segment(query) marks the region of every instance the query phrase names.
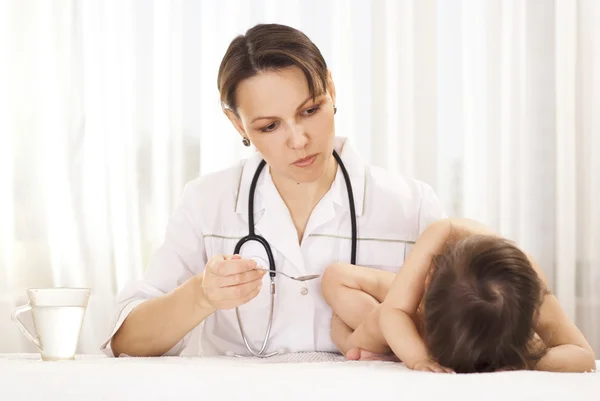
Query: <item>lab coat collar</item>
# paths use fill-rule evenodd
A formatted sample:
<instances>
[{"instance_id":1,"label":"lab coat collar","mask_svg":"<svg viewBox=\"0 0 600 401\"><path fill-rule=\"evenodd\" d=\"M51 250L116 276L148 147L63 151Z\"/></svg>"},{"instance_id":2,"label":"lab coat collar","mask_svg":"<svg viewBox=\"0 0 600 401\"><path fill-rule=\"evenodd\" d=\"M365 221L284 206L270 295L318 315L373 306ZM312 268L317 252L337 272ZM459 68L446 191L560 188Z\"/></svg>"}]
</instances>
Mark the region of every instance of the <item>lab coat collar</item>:
<instances>
[{"instance_id":1,"label":"lab coat collar","mask_svg":"<svg viewBox=\"0 0 600 401\"><path fill-rule=\"evenodd\" d=\"M268 166L265 166L257 182L254 205L255 225L256 233L269 239L270 245L281 252L296 268L301 275L308 273L304 263L295 228L288 209L273 183ZM341 169L338 167L335 179L330 189L325 196L331 200L324 199L315 208L305 231L305 237L314 229L335 217L334 204L350 211L346 186ZM347 169L353 189L356 212L358 216L362 215L365 186L365 165L344 138L335 138L335 148ZM262 159L257 153L247 160L242 171L236 204L236 211L244 221L248 222L248 202L251 183L257 167Z\"/></svg>"},{"instance_id":2,"label":"lab coat collar","mask_svg":"<svg viewBox=\"0 0 600 401\"><path fill-rule=\"evenodd\" d=\"M357 216L361 216L364 212L364 202L366 186L366 165L360 155L356 152L347 138L343 137L336 137L334 146L346 168L351 182L355 204L355 209ZM263 158L258 151L247 159L242 168L236 199L235 208L235 213L247 216L248 212L248 202L251 183L257 167ZM331 192L334 202L338 205L349 211L350 209L346 185L341 168L338 167L335 179L332 185ZM258 180L255 195L254 214L263 210L265 206L263 189L265 182L271 180L269 169L267 164L264 168Z\"/></svg>"},{"instance_id":3,"label":"lab coat collar","mask_svg":"<svg viewBox=\"0 0 600 401\"><path fill-rule=\"evenodd\" d=\"M335 148L339 155L348 173L352 187L356 215L361 216L364 212L364 204L366 185L366 165L360 155L356 152L347 138L340 137L336 137ZM332 193L334 202L346 210L350 211L347 186L341 169L338 165L336 176L332 185Z\"/></svg>"},{"instance_id":4,"label":"lab coat collar","mask_svg":"<svg viewBox=\"0 0 600 401\"><path fill-rule=\"evenodd\" d=\"M248 158L243 165L241 174L239 180L238 189L236 197L235 212L244 216L244 217L247 222L248 208L248 204L251 184L256 170L263 159L259 152L257 151ZM269 166L265 165L258 179L255 193L254 208L254 215L265 209L263 195L260 190L263 186L266 180L270 179Z\"/></svg>"},{"instance_id":5,"label":"lab coat collar","mask_svg":"<svg viewBox=\"0 0 600 401\"><path fill-rule=\"evenodd\" d=\"M279 251L302 275L306 274L300 247L298 243L297 233L287 207L278 192L272 180L268 165L265 165L258 179L256 187L254 205L255 233L263 237L268 238L269 244L272 248L276 259L275 250ZM253 155L245 164L242 172L236 204L236 211L242 220L248 223L248 202L251 183L257 168L262 158L258 155Z\"/></svg>"}]
</instances>

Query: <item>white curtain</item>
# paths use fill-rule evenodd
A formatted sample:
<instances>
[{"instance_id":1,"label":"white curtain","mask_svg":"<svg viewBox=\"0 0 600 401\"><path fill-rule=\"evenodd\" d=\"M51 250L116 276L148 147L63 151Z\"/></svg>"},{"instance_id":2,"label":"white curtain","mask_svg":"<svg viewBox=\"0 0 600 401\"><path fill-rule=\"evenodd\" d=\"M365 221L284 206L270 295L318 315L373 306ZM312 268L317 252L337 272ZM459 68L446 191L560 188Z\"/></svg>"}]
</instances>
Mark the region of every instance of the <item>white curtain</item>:
<instances>
[{"instance_id":1,"label":"white curtain","mask_svg":"<svg viewBox=\"0 0 600 401\"><path fill-rule=\"evenodd\" d=\"M35 352L9 320L10 309L25 302L24 289L43 286L90 286L93 292L78 352L95 353L110 330L113 297L127 281L139 277L161 239L167 221L188 179L229 166L248 152L220 110L215 76L228 42L257 22L280 22L302 29L320 47L334 75L338 95L337 134L350 137L368 162L425 180L435 188L450 215L479 219L521 244L539 260L564 308L600 354L600 123L600 2L593 0L384 0L371 2L362 0L231 0L39 1L0 0L0 352Z\"/></svg>"}]
</instances>

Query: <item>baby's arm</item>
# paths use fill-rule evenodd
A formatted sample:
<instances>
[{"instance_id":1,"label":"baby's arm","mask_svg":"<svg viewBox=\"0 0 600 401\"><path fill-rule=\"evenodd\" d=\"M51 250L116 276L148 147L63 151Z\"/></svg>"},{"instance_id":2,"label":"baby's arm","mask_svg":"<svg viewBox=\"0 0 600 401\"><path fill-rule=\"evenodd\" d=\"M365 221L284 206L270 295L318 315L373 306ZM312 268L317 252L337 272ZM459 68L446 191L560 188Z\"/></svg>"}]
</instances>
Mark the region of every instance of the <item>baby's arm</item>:
<instances>
[{"instance_id":1,"label":"baby's arm","mask_svg":"<svg viewBox=\"0 0 600 401\"><path fill-rule=\"evenodd\" d=\"M536 370L568 372L583 372L595 370L595 356L591 347L575 324L570 321L561 306L557 298L552 293L547 293L544 297L540 308L538 320L534 328L536 332L549 349L535 367ZM540 278L545 289L547 285L547 279L540 268L532 257L528 255L530 262Z\"/></svg>"},{"instance_id":2,"label":"baby's arm","mask_svg":"<svg viewBox=\"0 0 600 401\"><path fill-rule=\"evenodd\" d=\"M432 257L442 252L447 241L451 238L457 238L472 234L496 235L486 227L474 221L463 219L444 219L435 222L425 229L417 240L413 249L408 256L403 266L398 272L387 296L382 304L379 323L384 337L389 346L396 356L412 369L422 369L439 371L439 367L429 361L427 349L416 327L414 321L418 307L423 297L425 288L425 281L432 263Z\"/></svg>"},{"instance_id":3,"label":"baby's arm","mask_svg":"<svg viewBox=\"0 0 600 401\"><path fill-rule=\"evenodd\" d=\"M398 272L388 294L381 307L380 316L380 325L383 336L394 354L411 369L415 369L417 364L428 360L428 352L414 322L418 306L423 298L425 281L432 261L432 256L440 252L449 236L451 231L451 222L445 219L432 223L417 240L414 247L406 259L403 266Z\"/></svg>"}]
</instances>

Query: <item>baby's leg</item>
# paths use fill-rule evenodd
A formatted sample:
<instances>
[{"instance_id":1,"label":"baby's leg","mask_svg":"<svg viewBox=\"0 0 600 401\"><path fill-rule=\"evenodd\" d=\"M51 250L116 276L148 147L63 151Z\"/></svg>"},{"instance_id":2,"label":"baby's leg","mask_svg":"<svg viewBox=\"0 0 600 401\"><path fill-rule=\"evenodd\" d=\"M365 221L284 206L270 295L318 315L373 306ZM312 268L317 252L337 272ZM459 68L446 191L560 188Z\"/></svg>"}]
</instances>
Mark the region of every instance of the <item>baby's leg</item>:
<instances>
[{"instance_id":1,"label":"baby's leg","mask_svg":"<svg viewBox=\"0 0 600 401\"><path fill-rule=\"evenodd\" d=\"M378 324L378 306L384 299L395 277L394 273L381 270L346 264L334 264L325 271L322 282L322 291L325 299L334 311L331 326L331 336L338 349L345 355L350 348L360 348L374 352L385 352L389 349L385 343Z\"/></svg>"}]
</instances>

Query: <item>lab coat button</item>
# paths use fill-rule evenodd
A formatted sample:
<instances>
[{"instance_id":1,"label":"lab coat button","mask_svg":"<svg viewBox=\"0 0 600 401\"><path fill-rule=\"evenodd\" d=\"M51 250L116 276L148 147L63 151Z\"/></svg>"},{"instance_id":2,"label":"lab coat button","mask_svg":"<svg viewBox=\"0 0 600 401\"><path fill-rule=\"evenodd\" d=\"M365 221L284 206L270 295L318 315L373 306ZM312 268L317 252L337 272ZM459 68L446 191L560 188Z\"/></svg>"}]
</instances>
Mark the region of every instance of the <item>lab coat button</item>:
<instances>
[{"instance_id":1,"label":"lab coat button","mask_svg":"<svg viewBox=\"0 0 600 401\"><path fill-rule=\"evenodd\" d=\"M308 293L308 289L305 287L303 287L300 291L301 294L303 295L307 295Z\"/></svg>"}]
</instances>

